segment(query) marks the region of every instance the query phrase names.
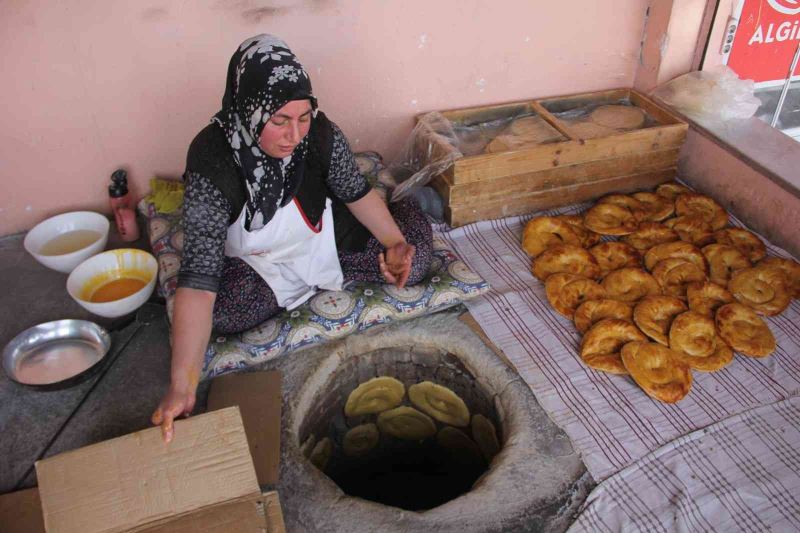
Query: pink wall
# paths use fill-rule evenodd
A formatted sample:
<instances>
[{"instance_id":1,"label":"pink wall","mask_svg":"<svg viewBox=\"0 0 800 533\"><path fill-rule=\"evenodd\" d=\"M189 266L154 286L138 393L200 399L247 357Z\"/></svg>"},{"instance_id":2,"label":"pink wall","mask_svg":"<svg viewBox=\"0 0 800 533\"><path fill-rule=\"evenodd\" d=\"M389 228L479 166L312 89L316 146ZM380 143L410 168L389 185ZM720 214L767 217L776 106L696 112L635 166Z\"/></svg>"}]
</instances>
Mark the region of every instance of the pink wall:
<instances>
[{"instance_id":1,"label":"pink wall","mask_svg":"<svg viewBox=\"0 0 800 533\"><path fill-rule=\"evenodd\" d=\"M323 109L342 127L356 149L376 149L390 158L399 149L417 112L632 85L636 71L647 0L555 2L460 0L224 0L162 1L82 0L17 0L0 2L0 64L4 65L0 96L5 112L0 125L0 179L4 188L0 203L0 236L29 228L50 214L78 208L107 210L105 187L109 173L120 164L128 168L137 195L145 191L152 175L178 176L182 172L187 144L217 109L222 93L227 62L237 43L256 33L271 32L283 37L306 64Z\"/></svg>"}]
</instances>

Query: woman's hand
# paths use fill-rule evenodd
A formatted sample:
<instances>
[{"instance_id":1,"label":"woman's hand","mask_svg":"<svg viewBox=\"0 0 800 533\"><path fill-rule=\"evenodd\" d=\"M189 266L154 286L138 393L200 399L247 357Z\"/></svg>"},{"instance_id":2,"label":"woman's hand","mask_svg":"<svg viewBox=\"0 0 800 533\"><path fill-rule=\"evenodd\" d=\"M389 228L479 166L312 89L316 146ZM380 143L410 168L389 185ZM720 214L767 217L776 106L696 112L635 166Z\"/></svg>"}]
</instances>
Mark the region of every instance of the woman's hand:
<instances>
[{"instance_id":1,"label":"woman's hand","mask_svg":"<svg viewBox=\"0 0 800 533\"><path fill-rule=\"evenodd\" d=\"M182 415L189 415L194 407L196 399L196 387L190 384L183 387L175 386L171 385L168 391L153 414L151 420L154 425L160 425L162 430L162 435L165 442L170 442L174 435L174 419Z\"/></svg>"},{"instance_id":2,"label":"woman's hand","mask_svg":"<svg viewBox=\"0 0 800 533\"><path fill-rule=\"evenodd\" d=\"M387 248L385 253L379 254L379 265L381 273L387 282L395 284L399 288L403 288L407 281L411 272L412 261L415 253L415 247L405 242L400 242L391 247Z\"/></svg>"}]
</instances>

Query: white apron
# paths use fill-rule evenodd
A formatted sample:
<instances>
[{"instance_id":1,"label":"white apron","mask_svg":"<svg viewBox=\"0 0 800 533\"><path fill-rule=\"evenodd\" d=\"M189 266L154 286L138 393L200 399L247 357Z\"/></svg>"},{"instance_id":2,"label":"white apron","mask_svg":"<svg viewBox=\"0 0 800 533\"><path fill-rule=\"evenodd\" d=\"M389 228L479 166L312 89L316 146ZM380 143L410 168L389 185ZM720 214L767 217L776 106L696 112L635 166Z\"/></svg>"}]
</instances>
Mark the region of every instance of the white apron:
<instances>
[{"instance_id":1,"label":"white apron","mask_svg":"<svg viewBox=\"0 0 800 533\"><path fill-rule=\"evenodd\" d=\"M251 233L244 228L244 208L236 220L228 229L225 251L226 256L240 258L253 268L267 283L273 291L280 306L290 310L299 306L316 293L318 289L338 290L342 288L343 276L336 249L331 200L326 199L326 206L317 228L311 227L296 198L285 206L278 209L271 220L263 227Z\"/></svg>"}]
</instances>

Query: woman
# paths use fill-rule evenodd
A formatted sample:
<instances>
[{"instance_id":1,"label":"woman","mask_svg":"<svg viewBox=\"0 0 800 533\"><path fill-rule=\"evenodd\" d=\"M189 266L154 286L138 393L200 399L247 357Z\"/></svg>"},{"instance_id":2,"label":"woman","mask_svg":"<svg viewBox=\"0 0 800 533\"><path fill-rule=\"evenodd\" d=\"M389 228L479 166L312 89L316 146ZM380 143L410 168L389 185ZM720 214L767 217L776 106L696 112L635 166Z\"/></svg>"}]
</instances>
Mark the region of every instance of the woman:
<instances>
[{"instance_id":1,"label":"woman","mask_svg":"<svg viewBox=\"0 0 800 533\"><path fill-rule=\"evenodd\" d=\"M269 35L260 35L243 42L230 60L222 108L192 142L188 153L184 202L185 247L173 309L171 384L152 417L153 424L161 425L165 440L172 440L174 417L192 412L204 354L212 329L224 334L247 330L284 309L294 309L320 289L340 290L344 281L353 280L394 283L399 287L422 280L431 261L431 228L416 205L409 201L392 204L391 212L358 171L350 148L340 129L318 110L307 73L283 41Z\"/></svg>"}]
</instances>

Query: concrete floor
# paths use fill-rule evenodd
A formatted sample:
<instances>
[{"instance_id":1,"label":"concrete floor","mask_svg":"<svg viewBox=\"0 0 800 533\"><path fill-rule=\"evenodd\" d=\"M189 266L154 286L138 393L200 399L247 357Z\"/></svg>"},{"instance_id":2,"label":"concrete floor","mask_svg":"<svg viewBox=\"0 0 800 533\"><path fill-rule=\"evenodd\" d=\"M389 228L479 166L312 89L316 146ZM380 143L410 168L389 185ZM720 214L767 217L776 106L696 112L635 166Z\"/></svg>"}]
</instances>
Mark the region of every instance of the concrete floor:
<instances>
[{"instance_id":1,"label":"concrete floor","mask_svg":"<svg viewBox=\"0 0 800 533\"><path fill-rule=\"evenodd\" d=\"M118 319L105 319L89 313L72 300L66 290L67 275L45 268L22 249L22 235L0 238L0 341L3 346L24 329L43 322L68 318L92 320L111 332L112 347L96 374L82 383L62 390L47 391L19 385L0 373L0 494L36 485L34 465L35 460L149 427L150 414L168 385L170 353L164 304L155 296L134 314ZM121 248L123 244L110 238L109 248ZM146 248L144 242L136 242L135 247Z\"/></svg>"}]
</instances>

